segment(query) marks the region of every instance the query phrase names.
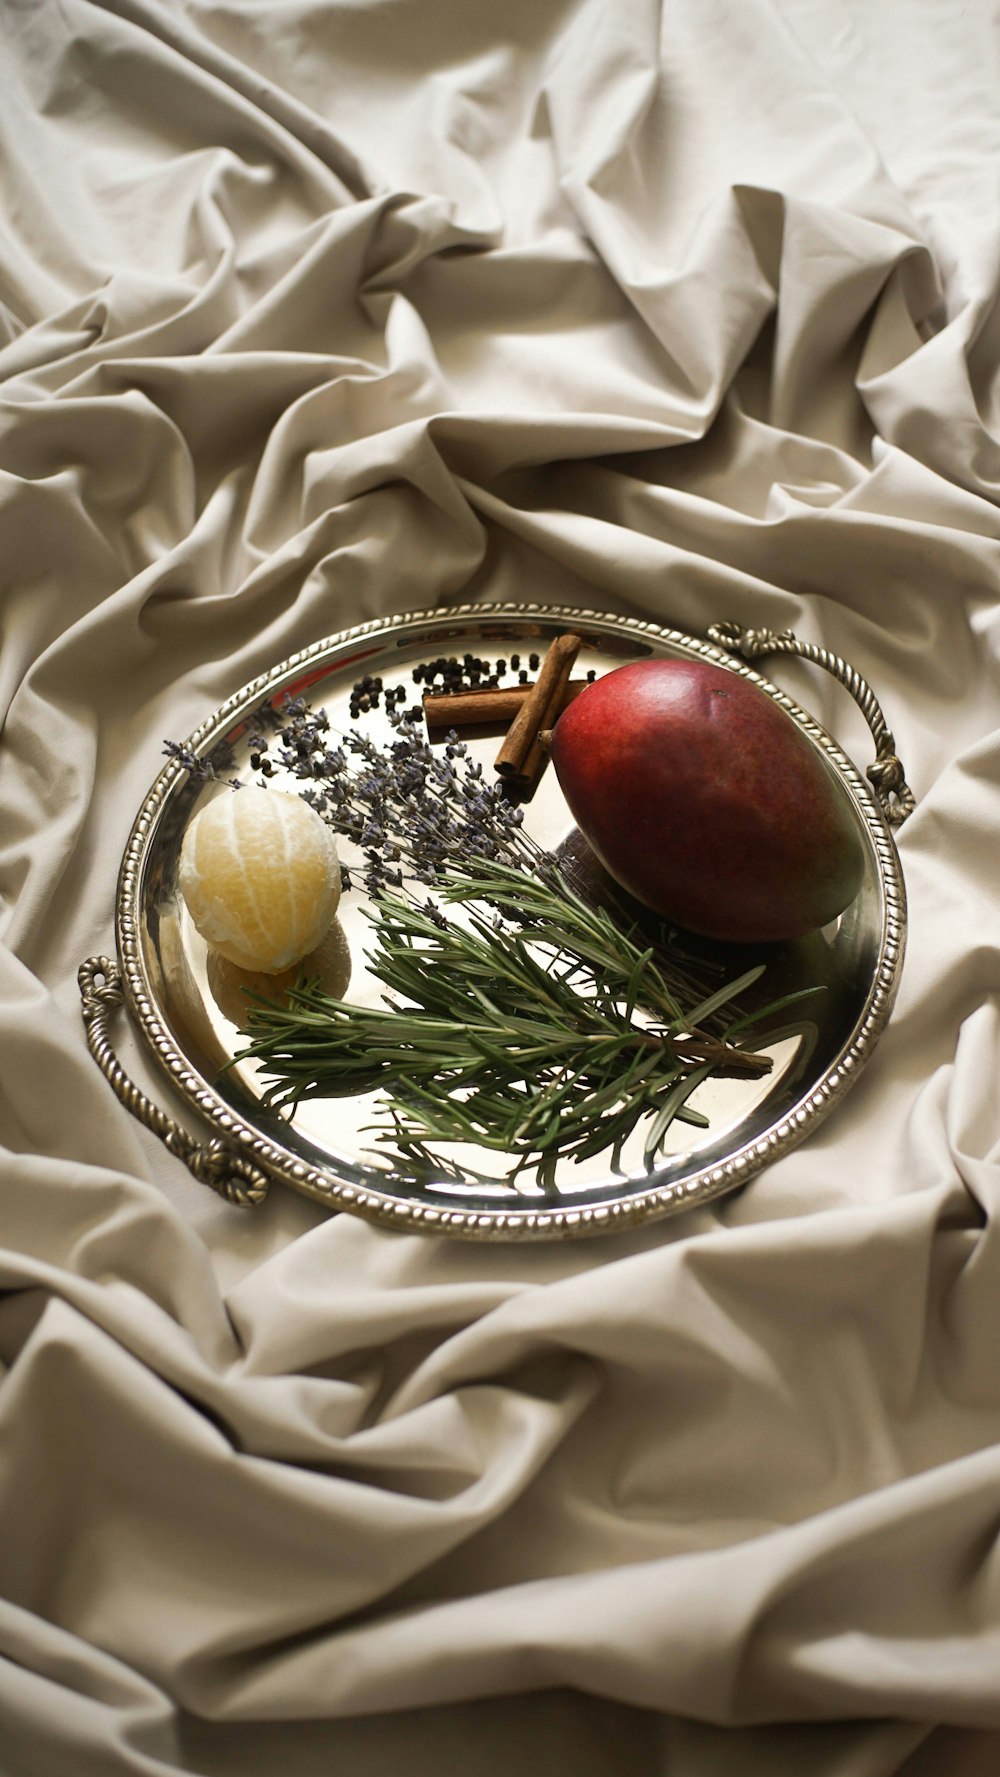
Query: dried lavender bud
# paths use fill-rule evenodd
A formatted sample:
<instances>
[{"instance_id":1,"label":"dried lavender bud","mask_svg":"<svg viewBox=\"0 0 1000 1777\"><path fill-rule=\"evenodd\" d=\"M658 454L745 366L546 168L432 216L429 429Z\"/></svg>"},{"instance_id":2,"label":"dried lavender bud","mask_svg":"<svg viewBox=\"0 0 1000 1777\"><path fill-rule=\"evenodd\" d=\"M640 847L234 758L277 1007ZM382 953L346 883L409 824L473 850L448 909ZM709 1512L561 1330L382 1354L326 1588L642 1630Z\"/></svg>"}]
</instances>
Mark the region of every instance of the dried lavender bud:
<instances>
[{"instance_id":1,"label":"dried lavender bud","mask_svg":"<svg viewBox=\"0 0 1000 1777\"><path fill-rule=\"evenodd\" d=\"M216 777L209 760L200 758L187 744L166 740L163 744L163 754L176 761L179 766L188 771L191 776L197 779L206 779Z\"/></svg>"}]
</instances>

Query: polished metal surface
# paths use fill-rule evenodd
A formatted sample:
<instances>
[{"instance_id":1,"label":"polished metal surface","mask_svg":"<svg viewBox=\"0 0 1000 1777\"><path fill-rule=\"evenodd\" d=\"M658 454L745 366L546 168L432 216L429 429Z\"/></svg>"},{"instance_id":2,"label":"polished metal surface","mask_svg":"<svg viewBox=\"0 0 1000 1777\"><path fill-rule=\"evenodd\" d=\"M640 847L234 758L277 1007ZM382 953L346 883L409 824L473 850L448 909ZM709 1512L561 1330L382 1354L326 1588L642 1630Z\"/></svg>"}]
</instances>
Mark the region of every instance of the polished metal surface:
<instances>
[{"instance_id":1,"label":"polished metal surface","mask_svg":"<svg viewBox=\"0 0 1000 1777\"><path fill-rule=\"evenodd\" d=\"M326 710L334 730L348 730L351 687L365 672L408 685L415 665L442 654L542 652L555 634L571 628L585 638L577 670L600 672L648 654L705 658L757 683L788 712L847 791L866 853L865 877L855 901L834 924L793 943L761 949L705 946L735 976L757 959L767 960L766 999L802 986L822 986L816 1009L760 1044L773 1056L773 1072L763 1079L706 1079L691 1102L710 1120L706 1131L675 1124L672 1148L650 1173L641 1166L641 1143L627 1145L613 1168L609 1152L581 1166L560 1163L553 1185L543 1186L531 1171L513 1176L486 1151L449 1149L432 1169L402 1169L378 1149L371 1131L377 1096L328 1098L303 1105L290 1120L264 1111L253 1066L227 1066L242 1043L234 1020L240 996L194 930L177 887L180 846L188 822L218 787L194 780L172 759L161 771L138 813L121 865L117 901L118 970L104 957L83 964L81 983L92 1050L115 1092L195 1173L234 1202L257 1202L272 1177L324 1203L402 1229L480 1239L558 1238L597 1233L670 1214L736 1189L806 1136L839 1101L872 1052L896 994L905 940L905 892L889 821L902 819L912 801L876 698L852 667L790 638L718 626L715 643L637 620L572 608L523 606L440 609L362 625L304 651L257 679L215 712L189 740L198 755L226 761L219 774L254 780L245 738L262 702L300 695ZM875 790L823 729L785 694L733 656L750 636L814 660L841 679L863 708L876 741ZM182 1098L210 1127L208 1143L197 1144L129 1081L111 1050L106 1017L121 994L153 1056ZM355 1002L376 997L363 957L368 927L363 894L354 889L341 904L337 957L350 956L350 985L343 974L331 987ZM551 769L525 813L528 828L548 849L574 850L574 830ZM494 735L470 743L488 769L498 745ZM375 740L389 735L381 712L361 717Z\"/></svg>"}]
</instances>

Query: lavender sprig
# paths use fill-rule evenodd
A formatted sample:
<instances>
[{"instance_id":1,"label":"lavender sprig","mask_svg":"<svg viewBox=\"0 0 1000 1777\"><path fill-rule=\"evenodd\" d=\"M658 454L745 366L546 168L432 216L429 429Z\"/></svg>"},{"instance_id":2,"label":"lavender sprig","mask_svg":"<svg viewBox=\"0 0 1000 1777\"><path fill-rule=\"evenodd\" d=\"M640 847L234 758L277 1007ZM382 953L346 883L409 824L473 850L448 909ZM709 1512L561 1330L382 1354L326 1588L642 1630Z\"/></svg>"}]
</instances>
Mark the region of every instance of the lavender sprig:
<instances>
[{"instance_id":1,"label":"lavender sprig","mask_svg":"<svg viewBox=\"0 0 1000 1777\"><path fill-rule=\"evenodd\" d=\"M336 832L360 850L362 882L371 897L413 881L433 888L443 868L456 859L501 859L533 869L545 854L523 831L523 811L501 788L485 781L482 767L454 731L446 737L444 747L432 748L423 734L421 713L388 707L385 712L393 737L383 746L360 730L332 737L326 712L315 713L302 698L285 704L279 716L267 709L274 728L271 743L258 744L254 752L264 776L273 758L296 778L300 794Z\"/></svg>"},{"instance_id":2,"label":"lavender sprig","mask_svg":"<svg viewBox=\"0 0 1000 1777\"><path fill-rule=\"evenodd\" d=\"M218 768L227 769L233 762L231 749L222 742L208 755L202 755L195 752L189 744L166 740L163 744L163 754L172 759L194 779L203 781L226 781L234 790L242 787L241 779L234 777L222 780Z\"/></svg>"}]
</instances>

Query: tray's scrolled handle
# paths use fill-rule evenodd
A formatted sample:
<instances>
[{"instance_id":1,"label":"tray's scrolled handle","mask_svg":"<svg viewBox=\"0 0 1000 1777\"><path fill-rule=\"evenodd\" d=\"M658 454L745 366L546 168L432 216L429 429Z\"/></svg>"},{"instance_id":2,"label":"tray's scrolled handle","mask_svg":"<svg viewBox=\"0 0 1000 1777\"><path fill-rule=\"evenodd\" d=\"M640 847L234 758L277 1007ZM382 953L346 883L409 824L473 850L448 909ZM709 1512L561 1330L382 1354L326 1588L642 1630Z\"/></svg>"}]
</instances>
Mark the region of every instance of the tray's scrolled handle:
<instances>
[{"instance_id":1,"label":"tray's scrolled handle","mask_svg":"<svg viewBox=\"0 0 1000 1777\"><path fill-rule=\"evenodd\" d=\"M108 1033L108 1018L125 1000L119 969L107 956L94 956L82 963L77 973L89 1051L122 1104L163 1142L172 1155L182 1160L194 1177L237 1207L253 1207L264 1201L270 1186L269 1177L219 1140L200 1143L156 1105L130 1079L119 1062Z\"/></svg>"},{"instance_id":2,"label":"tray's scrolled handle","mask_svg":"<svg viewBox=\"0 0 1000 1777\"><path fill-rule=\"evenodd\" d=\"M906 782L902 765L895 749L895 742L876 696L864 678L842 658L817 645L801 641L789 630L780 632L744 627L732 621L722 621L709 626L708 636L717 645L750 661L772 654L793 654L827 670L849 691L864 715L875 741L876 758L865 770L887 822L898 827L914 809L915 797Z\"/></svg>"}]
</instances>

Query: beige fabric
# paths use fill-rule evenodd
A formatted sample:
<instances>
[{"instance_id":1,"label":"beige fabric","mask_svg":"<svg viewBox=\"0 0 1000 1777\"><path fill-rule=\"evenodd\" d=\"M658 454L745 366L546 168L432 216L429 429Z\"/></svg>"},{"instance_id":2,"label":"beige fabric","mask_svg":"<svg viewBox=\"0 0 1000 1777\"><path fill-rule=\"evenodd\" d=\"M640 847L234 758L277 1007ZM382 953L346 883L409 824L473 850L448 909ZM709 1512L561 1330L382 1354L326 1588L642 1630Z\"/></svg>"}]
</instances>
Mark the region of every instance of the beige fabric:
<instances>
[{"instance_id":1,"label":"beige fabric","mask_svg":"<svg viewBox=\"0 0 1000 1777\"><path fill-rule=\"evenodd\" d=\"M5 1777L433 1771L837 1777L986 1777L1000 1759L1000 1370L1000 1039L998 453L998 15L990 0L506 0L0 0L1 376L0 1105L0 1769ZM861 1083L818 1133L739 1196L681 1221L582 1246L505 1249L397 1237L282 1193L250 1216L212 1198L121 1110L85 1052L74 972L85 955L110 948L117 861L162 751L260 670L349 622L437 602L510 597L598 604L699 631L720 615L794 630L852 659L881 694L919 804L900 841L911 902L911 943L897 1013ZM843 691L795 663L775 673L865 763L869 737ZM125 1031L126 1064L163 1097Z\"/></svg>"}]
</instances>

